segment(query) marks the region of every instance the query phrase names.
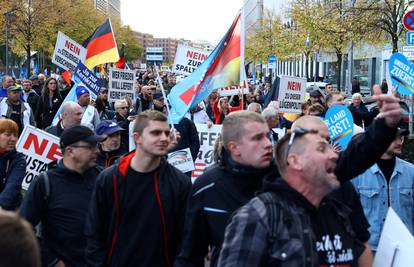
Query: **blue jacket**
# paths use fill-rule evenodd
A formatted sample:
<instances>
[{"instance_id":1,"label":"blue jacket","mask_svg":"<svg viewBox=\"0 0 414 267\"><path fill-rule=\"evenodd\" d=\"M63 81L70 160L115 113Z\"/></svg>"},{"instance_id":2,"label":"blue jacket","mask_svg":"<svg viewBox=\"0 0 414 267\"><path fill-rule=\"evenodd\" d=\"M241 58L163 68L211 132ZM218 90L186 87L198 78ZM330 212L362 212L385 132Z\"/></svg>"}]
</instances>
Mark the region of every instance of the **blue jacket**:
<instances>
[{"instance_id":1,"label":"blue jacket","mask_svg":"<svg viewBox=\"0 0 414 267\"><path fill-rule=\"evenodd\" d=\"M7 210L15 210L20 206L22 198L21 191L21 186L23 179L25 175L26 167L26 163L25 158L23 154L15 150L4 153L6 154L0 156L0 207Z\"/></svg>"},{"instance_id":2,"label":"blue jacket","mask_svg":"<svg viewBox=\"0 0 414 267\"><path fill-rule=\"evenodd\" d=\"M414 233L414 199L413 195L414 191L414 165L396 157L395 167L390 180L389 186L384 176L376 163L362 174L353 179L352 182L359 193L364 212L371 226L369 229L371 235L369 243L373 250L377 249L382 229L386 216L388 208L388 193L390 198L389 201L390 205L396 212L412 234Z\"/></svg>"}]
</instances>

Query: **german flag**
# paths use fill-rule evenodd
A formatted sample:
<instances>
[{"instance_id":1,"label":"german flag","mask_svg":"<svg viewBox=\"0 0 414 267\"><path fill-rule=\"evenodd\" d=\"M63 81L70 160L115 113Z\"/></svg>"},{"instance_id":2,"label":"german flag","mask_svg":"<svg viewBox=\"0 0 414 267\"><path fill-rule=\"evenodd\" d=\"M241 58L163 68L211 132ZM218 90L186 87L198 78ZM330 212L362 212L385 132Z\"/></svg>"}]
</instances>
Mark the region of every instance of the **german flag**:
<instances>
[{"instance_id":1,"label":"german flag","mask_svg":"<svg viewBox=\"0 0 414 267\"><path fill-rule=\"evenodd\" d=\"M85 65L90 69L100 64L116 62L119 60L119 56L117 47L111 24L110 19L106 19L104 23L97 28L94 32L83 44L83 45L87 50Z\"/></svg>"},{"instance_id":2,"label":"german flag","mask_svg":"<svg viewBox=\"0 0 414 267\"><path fill-rule=\"evenodd\" d=\"M124 69L126 64L125 51L125 43L123 43L119 55L120 58L119 61L115 63L116 68L123 69Z\"/></svg>"}]
</instances>

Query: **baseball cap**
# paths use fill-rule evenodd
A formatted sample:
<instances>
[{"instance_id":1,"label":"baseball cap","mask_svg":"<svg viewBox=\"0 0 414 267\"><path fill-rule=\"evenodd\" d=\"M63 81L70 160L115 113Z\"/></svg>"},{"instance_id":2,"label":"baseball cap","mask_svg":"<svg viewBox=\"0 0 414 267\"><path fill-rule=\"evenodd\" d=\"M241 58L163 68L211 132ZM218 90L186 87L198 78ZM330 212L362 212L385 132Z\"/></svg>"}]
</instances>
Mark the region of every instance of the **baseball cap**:
<instances>
[{"instance_id":1,"label":"baseball cap","mask_svg":"<svg viewBox=\"0 0 414 267\"><path fill-rule=\"evenodd\" d=\"M397 134L401 136L408 136L409 134L409 130L405 128L401 127L398 127L397 130Z\"/></svg>"},{"instance_id":2,"label":"baseball cap","mask_svg":"<svg viewBox=\"0 0 414 267\"><path fill-rule=\"evenodd\" d=\"M89 143L95 143L100 142L104 140L104 137L95 134L92 130L85 126L80 125L76 125L76 126L71 127L63 131L60 138L60 148L64 148L73 144L79 141L83 141Z\"/></svg>"},{"instance_id":3,"label":"baseball cap","mask_svg":"<svg viewBox=\"0 0 414 267\"><path fill-rule=\"evenodd\" d=\"M29 78L29 80L34 81L32 80L38 79L37 75L31 75Z\"/></svg>"},{"instance_id":4,"label":"baseball cap","mask_svg":"<svg viewBox=\"0 0 414 267\"><path fill-rule=\"evenodd\" d=\"M77 97L79 97L84 94L88 93L89 95L89 93L88 89L83 86L78 86L76 89L76 93Z\"/></svg>"},{"instance_id":5,"label":"baseball cap","mask_svg":"<svg viewBox=\"0 0 414 267\"><path fill-rule=\"evenodd\" d=\"M21 91L22 90L21 87L13 86L11 86L7 88L7 91L8 93L14 91Z\"/></svg>"},{"instance_id":6,"label":"baseball cap","mask_svg":"<svg viewBox=\"0 0 414 267\"><path fill-rule=\"evenodd\" d=\"M104 135L108 136L116 132L123 131L124 131L124 129L120 127L117 123L110 120L102 120L97 126L95 131L97 135Z\"/></svg>"},{"instance_id":7,"label":"baseball cap","mask_svg":"<svg viewBox=\"0 0 414 267\"><path fill-rule=\"evenodd\" d=\"M313 89L315 90L311 91L309 95L311 96L309 97L323 97L323 95L319 89Z\"/></svg>"}]
</instances>

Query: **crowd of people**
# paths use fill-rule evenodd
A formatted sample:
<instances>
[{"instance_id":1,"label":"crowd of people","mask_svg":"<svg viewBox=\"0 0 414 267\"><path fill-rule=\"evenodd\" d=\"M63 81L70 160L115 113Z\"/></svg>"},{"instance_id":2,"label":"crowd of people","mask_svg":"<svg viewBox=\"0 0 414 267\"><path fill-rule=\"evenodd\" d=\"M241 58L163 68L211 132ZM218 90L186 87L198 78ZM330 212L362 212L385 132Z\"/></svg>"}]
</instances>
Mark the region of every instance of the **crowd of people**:
<instances>
[{"instance_id":1,"label":"crowd of people","mask_svg":"<svg viewBox=\"0 0 414 267\"><path fill-rule=\"evenodd\" d=\"M395 210L411 233L414 229L414 165L399 158L404 139L408 132L401 123L401 114L398 96L382 93L380 86L374 84L372 99L378 105L368 111L361 95L355 91L349 108L354 118L354 136L346 149L342 150L331 142L327 126L323 120L327 109L335 105L346 105L344 95L329 84L324 88L315 88L306 95L301 114L282 114L277 102L270 98L272 83L250 84L247 93L224 98L215 91L206 99L191 109L179 123L170 128L165 99L154 72L137 72L137 84L134 100L127 97L109 102L107 87L102 87L96 99L92 99L88 89L82 86L75 87L77 102L63 101L73 86L59 77L34 76L22 81L4 75L0 92L0 204L0 214L0 241L1 266L158 266L174 267L219 266L372 266L388 206ZM62 159L49 164L48 169L32 181L27 192L22 192L21 184L26 171L25 155L16 151L17 138L28 124L59 137ZM215 163L192 183L190 174L179 171L167 161L167 153L189 148L194 162L201 148L196 124L222 124L221 133L214 146L213 157ZM162 86L167 95L175 84L175 74L161 73ZM31 250L22 258L19 253L3 252L3 246L13 246L18 250ZM56 124L51 123L61 105L61 116ZM15 239L9 236L15 232Z\"/></svg>"}]
</instances>

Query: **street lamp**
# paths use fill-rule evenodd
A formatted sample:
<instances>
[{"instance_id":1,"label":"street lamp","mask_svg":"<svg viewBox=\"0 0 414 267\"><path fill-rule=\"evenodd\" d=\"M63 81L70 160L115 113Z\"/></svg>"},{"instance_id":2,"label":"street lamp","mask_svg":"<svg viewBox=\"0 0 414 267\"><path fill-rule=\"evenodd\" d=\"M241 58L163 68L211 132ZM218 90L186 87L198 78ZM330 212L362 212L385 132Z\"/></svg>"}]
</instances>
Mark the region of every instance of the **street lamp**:
<instances>
[{"instance_id":1,"label":"street lamp","mask_svg":"<svg viewBox=\"0 0 414 267\"><path fill-rule=\"evenodd\" d=\"M9 75L9 54L8 39L10 27L10 21L14 11L16 11L16 9L12 9L4 13L4 15L6 19L6 23L5 38L5 55L6 63L5 61L6 69L6 75Z\"/></svg>"}]
</instances>

